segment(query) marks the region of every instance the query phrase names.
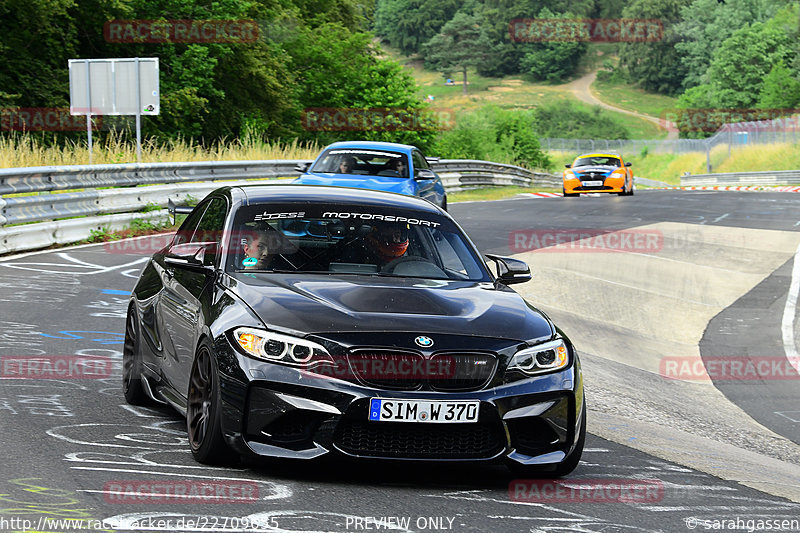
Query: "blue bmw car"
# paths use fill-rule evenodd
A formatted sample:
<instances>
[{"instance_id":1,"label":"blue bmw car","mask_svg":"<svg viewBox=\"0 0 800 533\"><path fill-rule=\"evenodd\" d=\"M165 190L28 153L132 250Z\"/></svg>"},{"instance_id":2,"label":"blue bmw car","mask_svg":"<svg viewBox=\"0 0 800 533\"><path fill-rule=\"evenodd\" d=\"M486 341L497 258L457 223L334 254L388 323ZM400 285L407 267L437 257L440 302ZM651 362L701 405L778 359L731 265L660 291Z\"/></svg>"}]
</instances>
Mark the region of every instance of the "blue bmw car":
<instances>
[{"instance_id":1,"label":"blue bmw car","mask_svg":"<svg viewBox=\"0 0 800 533\"><path fill-rule=\"evenodd\" d=\"M315 185L328 185L360 188L399 193L423 198L446 210L447 202L445 190L440 178L431 168L428 161L420 150L414 146L385 142L347 141L334 143L326 147L313 163L302 164L295 168L303 174L293 183Z\"/></svg>"}]
</instances>

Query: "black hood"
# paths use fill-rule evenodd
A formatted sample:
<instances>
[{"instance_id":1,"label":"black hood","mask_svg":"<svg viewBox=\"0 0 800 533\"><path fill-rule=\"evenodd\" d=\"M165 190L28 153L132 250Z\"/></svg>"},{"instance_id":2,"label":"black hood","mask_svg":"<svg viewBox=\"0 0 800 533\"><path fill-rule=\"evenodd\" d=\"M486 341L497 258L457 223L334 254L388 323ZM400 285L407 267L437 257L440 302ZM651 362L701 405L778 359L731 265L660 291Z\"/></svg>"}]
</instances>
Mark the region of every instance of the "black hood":
<instances>
[{"instance_id":1,"label":"black hood","mask_svg":"<svg viewBox=\"0 0 800 533\"><path fill-rule=\"evenodd\" d=\"M502 286L496 288L492 283L444 280L428 280L392 277L358 276L339 277L330 275L296 274L241 274L234 274L231 289L247 303L267 326L300 333L313 334L348 332L389 332L412 331L422 334L454 334L520 341L548 338L554 334L550 321L514 291Z\"/></svg>"}]
</instances>

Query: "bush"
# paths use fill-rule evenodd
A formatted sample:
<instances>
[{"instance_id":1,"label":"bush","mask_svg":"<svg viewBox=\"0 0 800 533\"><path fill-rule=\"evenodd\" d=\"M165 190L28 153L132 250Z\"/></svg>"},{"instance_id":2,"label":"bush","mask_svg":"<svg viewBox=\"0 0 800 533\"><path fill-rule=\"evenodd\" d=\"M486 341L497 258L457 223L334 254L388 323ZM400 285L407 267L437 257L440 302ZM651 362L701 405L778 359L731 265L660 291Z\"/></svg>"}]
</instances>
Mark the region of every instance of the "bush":
<instances>
[{"instance_id":1,"label":"bush","mask_svg":"<svg viewBox=\"0 0 800 533\"><path fill-rule=\"evenodd\" d=\"M592 139L628 139L630 135L626 127L616 121L599 107L588 109L574 105L568 102L560 102L536 108L536 133L541 137L575 138Z\"/></svg>"},{"instance_id":2,"label":"bush","mask_svg":"<svg viewBox=\"0 0 800 533\"><path fill-rule=\"evenodd\" d=\"M548 170L552 168L553 163L542 150L534 128L535 118L533 112L507 111L491 106L472 113L459 114L454 128L441 134L434 144L434 154L443 158L488 160L498 162L522 165L530 168Z\"/></svg>"}]
</instances>

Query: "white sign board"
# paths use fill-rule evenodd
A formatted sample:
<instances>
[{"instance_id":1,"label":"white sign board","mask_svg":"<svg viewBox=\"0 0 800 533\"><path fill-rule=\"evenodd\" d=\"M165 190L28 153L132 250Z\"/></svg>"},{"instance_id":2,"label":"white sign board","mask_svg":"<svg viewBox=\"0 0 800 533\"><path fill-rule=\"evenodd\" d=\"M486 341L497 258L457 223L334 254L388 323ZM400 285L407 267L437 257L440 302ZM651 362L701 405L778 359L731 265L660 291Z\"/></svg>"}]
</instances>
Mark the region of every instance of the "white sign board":
<instances>
[{"instance_id":1,"label":"white sign board","mask_svg":"<svg viewBox=\"0 0 800 533\"><path fill-rule=\"evenodd\" d=\"M70 114L75 115L158 115L160 107L159 78L159 58L115 58L113 59L69 59L70 103Z\"/></svg>"}]
</instances>

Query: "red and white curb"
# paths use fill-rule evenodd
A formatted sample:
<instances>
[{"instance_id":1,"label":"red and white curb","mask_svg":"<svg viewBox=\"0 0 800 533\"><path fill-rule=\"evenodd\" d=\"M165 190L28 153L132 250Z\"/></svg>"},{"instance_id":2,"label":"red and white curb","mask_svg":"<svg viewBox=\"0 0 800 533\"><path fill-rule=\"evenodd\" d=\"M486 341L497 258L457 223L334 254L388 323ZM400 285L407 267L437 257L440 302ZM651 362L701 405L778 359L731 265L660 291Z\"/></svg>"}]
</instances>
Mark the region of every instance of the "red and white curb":
<instances>
[{"instance_id":1,"label":"red and white curb","mask_svg":"<svg viewBox=\"0 0 800 533\"><path fill-rule=\"evenodd\" d=\"M520 193L517 197L532 198L544 198L561 197L564 195L560 193L540 192L534 192L532 193Z\"/></svg>"}]
</instances>

